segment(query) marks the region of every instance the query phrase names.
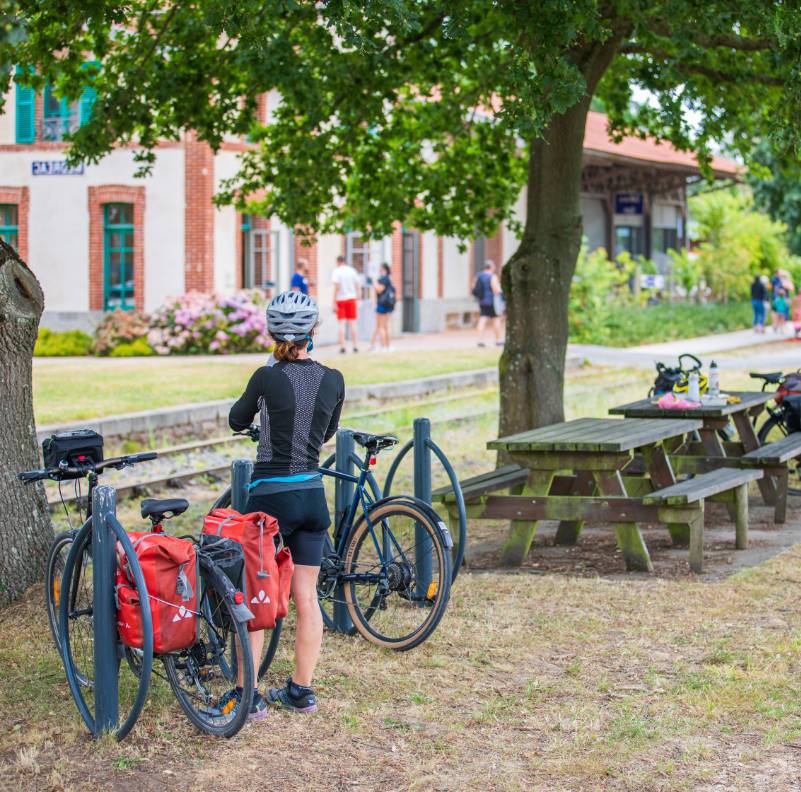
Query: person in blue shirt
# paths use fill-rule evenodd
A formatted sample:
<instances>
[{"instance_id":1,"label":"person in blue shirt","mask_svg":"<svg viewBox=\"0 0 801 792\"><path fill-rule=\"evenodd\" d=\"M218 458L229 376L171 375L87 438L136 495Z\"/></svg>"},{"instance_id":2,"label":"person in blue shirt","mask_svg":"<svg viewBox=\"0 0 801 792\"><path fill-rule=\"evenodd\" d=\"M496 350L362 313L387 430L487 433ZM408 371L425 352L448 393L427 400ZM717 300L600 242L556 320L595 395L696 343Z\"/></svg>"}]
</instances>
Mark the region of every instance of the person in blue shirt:
<instances>
[{"instance_id":1,"label":"person in blue shirt","mask_svg":"<svg viewBox=\"0 0 801 792\"><path fill-rule=\"evenodd\" d=\"M309 267L307 260L299 259L296 264L296 268L291 280L290 287L290 291L297 291L305 295L309 295L309 283L308 279Z\"/></svg>"}]
</instances>

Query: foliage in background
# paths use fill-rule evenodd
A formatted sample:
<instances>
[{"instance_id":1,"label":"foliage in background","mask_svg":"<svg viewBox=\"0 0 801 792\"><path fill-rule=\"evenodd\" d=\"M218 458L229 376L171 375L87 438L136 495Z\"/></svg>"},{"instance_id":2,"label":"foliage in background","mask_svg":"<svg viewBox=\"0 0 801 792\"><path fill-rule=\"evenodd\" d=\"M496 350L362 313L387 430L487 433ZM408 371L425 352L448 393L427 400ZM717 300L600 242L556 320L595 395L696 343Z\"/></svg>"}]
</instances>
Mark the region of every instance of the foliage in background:
<instances>
[{"instance_id":1,"label":"foliage in background","mask_svg":"<svg viewBox=\"0 0 801 792\"><path fill-rule=\"evenodd\" d=\"M790 252L801 256L801 165L797 158L783 158L777 155L767 140L756 148L749 164L748 182L752 189L756 206L767 213L775 220L783 222L787 228L787 241Z\"/></svg>"},{"instance_id":2,"label":"foliage in background","mask_svg":"<svg viewBox=\"0 0 801 792\"><path fill-rule=\"evenodd\" d=\"M145 337L141 337L129 342L124 342L120 343L113 348L108 356L112 357L144 357L151 356L156 354Z\"/></svg>"},{"instance_id":3,"label":"foliage in background","mask_svg":"<svg viewBox=\"0 0 801 792\"><path fill-rule=\"evenodd\" d=\"M571 340L602 344L607 343L613 334L616 321L615 317L622 309L641 303L643 298L635 296L629 287L631 278L636 275L637 265L628 254L619 255L617 263L609 260L603 247L589 253L585 243L581 250L571 288L568 319Z\"/></svg>"},{"instance_id":4,"label":"foliage in background","mask_svg":"<svg viewBox=\"0 0 801 792\"><path fill-rule=\"evenodd\" d=\"M95 329L95 337L93 352L99 356L113 355L116 348L122 344L130 344L138 339L144 339L150 327L150 318L145 312L116 310L105 313ZM152 354L152 350L144 353L145 354Z\"/></svg>"},{"instance_id":5,"label":"foliage in background","mask_svg":"<svg viewBox=\"0 0 801 792\"><path fill-rule=\"evenodd\" d=\"M694 196L690 200L690 213L695 223L694 235L701 243L698 248L697 261L701 275L716 297L722 300L748 298L751 280L755 274L771 274L777 269L782 268L795 271L801 263L789 253L786 244L786 227L755 209L750 192L741 190L716 190Z\"/></svg>"},{"instance_id":6,"label":"foliage in background","mask_svg":"<svg viewBox=\"0 0 801 792\"><path fill-rule=\"evenodd\" d=\"M194 292L173 299L153 313L147 338L148 342L158 355L181 354L224 354L265 350L269 344L266 329L265 302L262 293L254 291L242 291L228 296L212 295Z\"/></svg>"},{"instance_id":7,"label":"foliage in background","mask_svg":"<svg viewBox=\"0 0 801 792\"><path fill-rule=\"evenodd\" d=\"M40 328L34 350L34 356L50 357L67 356L84 356L90 354L93 342L92 337L84 332L77 330L62 332L56 332L46 328Z\"/></svg>"}]
</instances>

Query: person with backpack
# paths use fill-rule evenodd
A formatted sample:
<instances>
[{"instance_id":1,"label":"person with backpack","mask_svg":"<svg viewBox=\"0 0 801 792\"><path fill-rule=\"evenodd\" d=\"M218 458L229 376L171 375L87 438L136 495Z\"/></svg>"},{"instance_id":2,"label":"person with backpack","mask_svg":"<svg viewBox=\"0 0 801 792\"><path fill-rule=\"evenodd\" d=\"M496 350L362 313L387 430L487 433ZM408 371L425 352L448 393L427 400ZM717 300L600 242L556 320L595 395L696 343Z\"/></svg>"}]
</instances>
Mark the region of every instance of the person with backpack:
<instances>
[{"instance_id":1,"label":"person with backpack","mask_svg":"<svg viewBox=\"0 0 801 792\"><path fill-rule=\"evenodd\" d=\"M501 333L501 322L498 302L502 301L502 292L499 279L495 271L495 263L490 260L486 260L483 271L476 276L472 292L478 303L479 309L479 316L477 328L480 338L477 346L484 347L483 337L488 320L490 322L497 346L502 346Z\"/></svg>"},{"instance_id":2,"label":"person with backpack","mask_svg":"<svg viewBox=\"0 0 801 792\"><path fill-rule=\"evenodd\" d=\"M344 379L339 371L322 365L308 357L313 345L312 339L319 315L318 306L311 297L298 291L286 291L274 298L267 307L267 329L274 341L274 364L261 367L251 377L243 394L230 409L229 424L234 431L241 431L250 426L258 413L261 431L245 512L263 512L276 518L285 546L289 548L294 564L291 592L296 607L295 668L284 687L270 689L266 697L255 691L250 717L257 719L266 716L268 703L297 712L314 712L317 708L317 698L311 685L322 642L323 628L316 587L330 518L319 466L320 448L336 433L345 396ZM251 650L256 664L263 653L264 630L250 633ZM242 694L235 688L217 705L223 708Z\"/></svg>"},{"instance_id":3,"label":"person with backpack","mask_svg":"<svg viewBox=\"0 0 801 792\"><path fill-rule=\"evenodd\" d=\"M390 330L389 325L396 303L396 290L390 278L391 270L388 264L382 263L380 269L381 273L374 286L376 296L375 327L371 341L370 351L392 351L390 344Z\"/></svg>"}]
</instances>

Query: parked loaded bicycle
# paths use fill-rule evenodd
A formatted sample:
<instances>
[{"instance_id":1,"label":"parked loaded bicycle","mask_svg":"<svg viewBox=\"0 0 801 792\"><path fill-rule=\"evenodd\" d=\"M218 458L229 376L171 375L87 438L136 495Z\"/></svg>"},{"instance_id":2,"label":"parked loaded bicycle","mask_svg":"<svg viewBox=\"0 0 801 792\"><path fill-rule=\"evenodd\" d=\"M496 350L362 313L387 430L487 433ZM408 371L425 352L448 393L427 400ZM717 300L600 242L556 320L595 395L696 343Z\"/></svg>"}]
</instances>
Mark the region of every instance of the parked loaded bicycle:
<instances>
[{"instance_id":1,"label":"parked loaded bicycle","mask_svg":"<svg viewBox=\"0 0 801 792\"><path fill-rule=\"evenodd\" d=\"M797 371L786 374L782 372L759 373L755 372L750 373L751 378L762 380L762 390L766 391L770 386L776 386L773 406L766 405L768 416L757 430L757 435L761 446L801 430L801 368ZM788 493L801 496L801 461L789 466Z\"/></svg>"},{"instance_id":2,"label":"parked loaded bicycle","mask_svg":"<svg viewBox=\"0 0 801 792\"><path fill-rule=\"evenodd\" d=\"M379 453L396 445L398 441L394 436L353 432L354 441L365 450L356 475L320 467L321 474L354 484L352 497L326 540L317 590L324 621L329 630L335 627L334 609L345 608L352 624L350 631L377 645L399 651L408 650L420 644L432 634L443 616L450 596L452 539L445 524L431 506L411 496L397 495L386 498L374 498L368 488L368 480ZM260 674L268 668L277 647L281 628L276 625L260 665ZM231 502L230 488L218 500L214 507L227 508ZM258 425L239 433L258 442L260 431Z\"/></svg>"},{"instance_id":3,"label":"parked loaded bicycle","mask_svg":"<svg viewBox=\"0 0 801 792\"><path fill-rule=\"evenodd\" d=\"M201 546L193 537L174 537L163 533L163 522L186 511L189 505L185 499L146 500L141 503L141 516L151 521L150 531L126 533L114 516L112 527L117 539L116 600L119 653L128 662L118 667L119 717L116 736L121 739L131 729L145 702L154 657L160 659L166 679L191 723L209 734L231 737L238 732L248 717L254 682L253 662L248 649L237 659L236 645L247 647L247 621L254 616L224 570L245 560L240 544L224 539ZM103 459L103 438L92 431L55 435L43 443L44 469L24 472L18 477L27 484L48 479L59 483L87 478L89 486L89 515L80 529L63 533L55 538L48 562L46 592L48 618L79 711L92 732L96 734L94 688L95 683L94 570L92 547L92 494L103 471L157 458L155 452ZM239 682L245 691L239 706L221 706L226 692Z\"/></svg>"}]
</instances>

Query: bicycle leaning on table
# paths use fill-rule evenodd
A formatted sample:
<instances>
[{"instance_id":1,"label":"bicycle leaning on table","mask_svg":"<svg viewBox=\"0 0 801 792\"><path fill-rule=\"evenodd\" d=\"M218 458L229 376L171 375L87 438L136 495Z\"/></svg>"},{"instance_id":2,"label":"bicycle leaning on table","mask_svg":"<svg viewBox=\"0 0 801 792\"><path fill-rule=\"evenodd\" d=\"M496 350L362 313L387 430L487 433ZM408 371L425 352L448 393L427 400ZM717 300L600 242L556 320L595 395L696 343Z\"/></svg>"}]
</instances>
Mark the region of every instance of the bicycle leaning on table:
<instances>
[{"instance_id":1,"label":"bicycle leaning on table","mask_svg":"<svg viewBox=\"0 0 801 792\"><path fill-rule=\"evenodd\" d=\"M775 385L774 406L767 406L768 417L756 431L760 446L778 440L787 435L801 431L801 370L787 374L780 372L759 373L750 371L750 378L763 380L762 391L767 390L768 386ZM788 494L801 495L801 462L789 465L788 478Z\"/></svg>"},{"instance_id":2,"label":"bicycle leaning on table","mask_svg":"<svg viewBox=\"0 0 801 792\"><path fill-rule=\"evenodd\" d=\"M379 453L398 444L395 436L353 432L353 440L365 450L356 475L320 467L321 474L354 484L352 499L343 511L332 533L326 535L317 591L324 622L329 629L342 626L344 612L347 632L359 634L371 643L398 651L409 650L419 645L433 633L443 616L450 596L452 540L447 527L431 506L411 496L396 495L376 500L370 494L367 485L369 475ZM281 625L277 623L259 666L259 676L268 669L277 648ZM252 426L247 430L237 433L258 442L260 434L259 426ZM230 488L215 503L214 508L231 506Z\"/></svg>"},{"instance_id":3,"label":"bicycle leaning on table","mask_svg":"<svg viewBox=\"0 0 801 792\"><path fill-rule=\"evenodd\" d=\"M247 620L252 617L243 599L217 563L229 561L230 553L238 553L242 562L241 549L231 543L200 547L192 536L184 538L195 543L199 565L198 628L195 643L185 649L158 655L164 667L165 677L187 717L200 730L213 735L231 737L241 729L248 717L251 701L243 699L242 706L221 710L218 703L237 678L236 644L247 647ZM50 628L80 712L89 727L94 731L94 572L92 554L92 494L103 470L120 468L157 458L154 451L95 462L68 460L53 468L28 471L18 475L25 484L49 479L61 483L67 480L89 480L87 517L81 528L60 533L54 540L48 557L45 597ZM120 724L115 736L121 738L130 730L144 704L152 661L143 651L120 643L119 651L136 680L135 695L127 695L126 707L120 707ZM161 533L163 521L184 512L190 506L184 498L158 500L149 498L141 502L141 516L150 520L152 533ZM242 684L248 698L254 687L254 669L250 652L245 652L242 659ZM132 563L135 553L129 539L127 547L118 545L118 553ZM151 607L147 597L139 599L140 623L144 623L144 609ZM122 684L119 690L130 693L131 685ZM118 541L126 537L120 526Z\"/></svg>"}]
</instances>

